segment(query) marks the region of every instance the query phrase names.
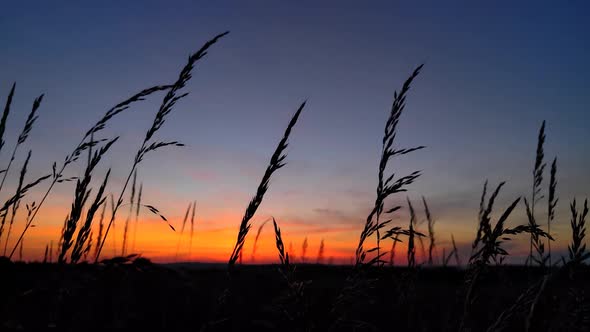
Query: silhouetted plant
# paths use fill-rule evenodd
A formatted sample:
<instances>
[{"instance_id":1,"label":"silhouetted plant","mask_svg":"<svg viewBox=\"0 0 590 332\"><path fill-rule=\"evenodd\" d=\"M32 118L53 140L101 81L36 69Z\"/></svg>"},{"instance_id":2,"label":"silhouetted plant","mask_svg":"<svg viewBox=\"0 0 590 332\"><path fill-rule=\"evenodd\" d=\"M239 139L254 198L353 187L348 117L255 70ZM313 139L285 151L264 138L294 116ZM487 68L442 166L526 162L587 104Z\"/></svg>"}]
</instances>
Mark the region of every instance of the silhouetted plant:
<instances>
[{"instance_id":1,"label":"silhouetted plant","mask_svg":"<svg viewBox=\"0 0 590 332\"><path fill-rule=\"evenodd\" d=\"M535 217L535 204L544 197L541 194L541 186L543 178L543 173L546 166L543 160L544 158L544 152L543 147L545 140L545 122L544 120L539 131L537 148L533 174L533 181L531 201L530 204L526 198L524 199L528 221L531 228L538 228L539 226ZM535 262L544 267L548 259L545 255L544 244L540 238L534 233L530 233L530 249L529 256L527 259L527 264ZM533 252L534 247L538 257L534 257Z\"/></svg>"},{"instance_id":2,"label":"silhouetted plant","mask_svg":"<svg viewBox=\"0 0 590 332\"><path fill-rule=\"evenodd\" d=\"M307 102L303 102L295 113L288 125L281 140L272 156L265 172L258 187L255 195L249 203L247 207L244 215L240 224L236 242L228 263L231 268L234 264L235 265L242 250L246 237L251 226L250 221L259 207L268 188L270 179L273 173L284 166L286 157L285 150L288 144L287 142L290 134L298 119L301 112Z\"/></svg>"},{"instance_id":3,"label":"silhouetted plant","mask_svg":"<svg viewBox=\"0 0 590 332\"><path fill-rule=\"evenodd\" d=\"M84 207L88 199L91 192L90 183L92 179L92 172L99 163L102 157L107 153L110 148L118 139L117 137L107 143L97 151L92 154L93 143L89 149L89 156L86 168L81 180L77 179L75 189L74 198L68 218L65 224L59 257L58 258L58 263L65 263L67 253L73 244L73 237L83 212ZM91 208L92 213L87 216L92 218L86 222L80 230L83 233L78 233L78 239L84 241L78 244L83 247L90 231L93 217L96 210L103 202L102 195L105 189L102 185L96 199ZM76 253L72 252L71 258L78 260L82 254L82 247L78 247ZM105 187L111 170L109 170L103 184ZM94 140L91 137L91 142Z\"/></svg>"},{"instance_id":4,"label":"silhouetted plant","mask_svg":"<svg viewBox=\"0 0 590 332\"><path fill-rule=\"evenodd\" d=\"M415 181L420 175L419 171L412 172L410 175L404 176L394 181L394 173L385 178L385 172L389 161L392 157L409 153L424 148L422 146L406 149L395 149L393 145L396 134L396 130L399 119L405 106L406 95L409 90L412 81L416 78L423 66L422 64L415 69L411 75L405 82L399 94L394 91L394 99L391 111L385 126L382 147L381 157L379 165L378 176L377 195L374 206L367 218L359 239L359 243L356 250L356 265L367 264L365 265L381 264L385 262L380 259L385 253L380 253L380 241L387 237L381 236L381 232L392 220L381 222L380 218L384 208L384 203L387 198L393 194L406 191L405 187ZM377 241L376 246L366 251L364 245L365 241L370 238L375 233ZM376 257L372 258L369 262L365 263L366 254L376 251ZM398 210L399 205L385 211L385 214L390 214ZM391 228L388 232L390 239L394 233Z\"/></svg>"},{"instance_id":5,"label":"silhouetted plant","mask_svg":"<svg viewBox=\"0 0 590 332\"><path fill-rule=\"evenodd\" d=\"M558 202L558 198L556 196L556 192L557 182L556 178L557 164L557 158L554 158L551 166L550 177L549 191L548 202L547 225L547 233L551 235L551 224L555 217L555 210ZM551 241L548 241L548 252L549 266L552 266L551 247Z\"/></svg>"},{"instance_id":6,"label":"silhouetted plant","mask_svg":"<svg viewBox=\"0 0 590 332\"><path fill-rule=\"evenodd\" d=\"M135 250L136 241L137 235L137 231L139 220L139 216L141 205L143 186L142 182L140 185L137 202L136 204L135 217L133 232L132 252L136 251Z\"/></svg>"},{"instance_id":7,"label":"silhouetted plant","mask_svg":"<svg viewBox=\"0 0 590 332\"><path fill-rule=\"evenodd\" d=\"M99 226L97 238L95 246L94 255L95 257L98 251L99 247L99 246L102 240L102 236L104 227L104 219L107 205L106 200L103 204L103 206L100 217L99 222Z\"/></svg>"},{"instance_id":8,"label":"silhouetted plant","mask_svg":"<svg viewBox=\"0 0 590 332\"><path fill-rule=\"evenodd\" d=\"M193 204L191 218L191 225L190 232L189 247L188 251L189 253L189 257L191 257L192 251L192 245L194 234L194 225L196 210L196 201L194 201Z\"/></svg>"},{"instance_id":9,"label":"silhouetted plant","mask_svg":"<svg viewBox=\"0 0 590 332\"><path fill-rule=\"evenodd\" d=\"M0 238L1 236L9 213L11 214L8 231L6 235L4 250L4 255L6 255L7 248L14 220L20 206L20 202L26 195L29 190L49 177L50 175L43 176L27 184L24 183L24 179L27 172L28 163L29 163L31 155L31 150L29 150L27 157L21 169L18 183L15 194L5 201L4 205L0 209L0 217L2 220L0 227ZM33 202L28 214L26 222L28 224L30 220L39 207ZM18 247L16 245L8 257L11 258Z\"/></svg>"},{"instance_id":10,"label":"silhouetted plant","mask_svg":"<svg viewBox=\"0 0 590 332\"><path fill-rule=\"evenodd\" d=\"M216 36L212 39L204 44L199 50L190 56L187 63L181 71L177 80L168 91L161 104L151 126L148 130L142 143L135 156L132 166L117 200L111 219L107 225L101 244L94 262L98 262L99 257L119 208L123 203L123 197L130 180L138 165L148 153L167 146L184 146L183 144L176 141L163 142L163 141L152 140L153 136L161 127L164 124L167 117L172 111L177 102L188 95L188 93L178 94L185 86L192 76L192 71L196 62L205 56L209 47L216 43L219 39L230 32L225 32ZM155 213L158 210L152 207L151 211ZM163 220L168 221L160 214ZM169 222L168 225L174 229Z\"/></svg>"},{"instance_id":11,"label":"silhouetted plant","mask_svg":"<svg viewBox=\"0 0 590 332\"><path fill-rule=\"evenodd\" d=\"M295 268L291 263L289 259L289 253L285 251L284 243L282 239L281 231L274 217L272 219L275 232L275 242L278 253L281 266L279 270L283 278L287 284L287 290L285 294L278 298L275 302L276 311L282 314L284 320L290 323L290 325L301 326L303 330L310 330L310 323L308 320L308 311L309 309L305 300L305 289L312 281L298 281L295 277ZM294 330L300 330L296 328Z\"/></svg>"},{"instance_id":12,"label":"silhouetted plant","mask_svg":"<svg viewBox=\"0 0 590 332\"><path fill-rule=\"evenodd\" d=\"M531 224L517 226L513 228L506 228L504 224L520 200L520 197L513 201L498 219L495 226L492 225L491 218L494 202L505 182L499 184L491 195L486 205L487 180L486 180L480 202L478 231L472 247L472 253L469 260L470 269L466 277L467 289L464 304L464 311L461 321L460 330L463 330L465 324L468 316L469 308L473 307L474 295L474 291L479 277L485 267L489 265L492 261L501 262L508 253L502 246L502 242L511 240L511 235L515 235L523 233L534 233L536 237L544 237L552 239L550 235L541 230L537 225L532 226Z\"/></svg>"},{"instance_id":13,"label":"silhouetted plant","mask_svg":"<svg viewBox=\"0 0 590 332\"><path fill-rule=\"evenodd\" d=\"M156 86L143 90L108 110L100 120L88 130L78 144L69 155L66 156L62 165L58 168L56 161L52 166L52 182L40 201L30 220L26 224L12 251L11 256L14 252L27 231L32 224L38 212L56 184L74 180L76 178L64 178L63 174L68 165L77 161L80 155L89 148L104 141L103 139L96 140L92 139L87 141L90 137L102 130L106 125L114 116L119 114L130 107L133 103L144 100L148 96L156 92L171 89L171 85L165 85L161 86Z\"/></svg>"},{"instance_id":14,"label":"silhouetted plant","mask_svg":"<svg viewBox=\"0 0 590 332\"><path fill-rule=\"evenodd\" d=\"M176 252L175 257L176 261L178 258L178 256L180 248L181 242L185 227L186 223L188 219L189 214L192 207L192 201L188 206L184 216L181 228L181 231L179 235L179 239L178 239Z\"/></svg>"},{"instance_id":15,"label":"silhouetted plant","mask_svg":"<svg viewBox=\"0 0 590 332\"><path fill-rule=\"evenodd\" d=\"M3 187L7 176L10 170L12 164L15 158L18 147L22 144L24 144L30 133L32 129L34 124L38 117L36 114L44 95L42 94L34 100L33 104L32 109L27 118L24 126L13 149L9 162L6 169L2 170L4 173L2 179L0 183L0 193ZM6 119L3 115L3 117L0 121L0 150L4 142L2 141L2 137L4 130ZM14 84L9 97L9 101L5 109L5 113L7 116L10 107L10 103L14 92Z\"/></svg>"},{"instance_id":16,"label":"silhouetted plant","mask_svg":"<svg viewBox=\"0 0 590 332\"><path fill-rule=\"evenodd\" d=\"M14 95L16 83L13 83L13 84L9 93L1 119L0 120L0 151L1 151L5 143L4 139L4 134L6 126L8 115L9 115L13 97ZM8 170L2 170L2 172L6 172Z\"/></svg>"},{"instance_id":17,"label":"silhouetted plant","mask_svg":"<svg viewBox=\"0 0 590 332\"><path fill-rule=\"evenodd\" d=\"M270 219L270 217L262 222L258 228L254 241L251 256L251 262L254 262L257 248L257 244L262 230L265 225Z\"/></svg>"},{"instance_id":18,"label":"silhouetted plant","mask_svg":"<svg viewBox=\"0 0 590 332\"><path fill-rule=\"evenodd\" d=\"M325 251L324 244L324 239L321 239L320 245L319 247L318 254L316 260L316 264L322 264L324 260L324 249Z\"/></svg>"},{"instance_id":19,"label":"silhouetted plant","mask_svg":"<svg viewBox=\"0 0 590 332\"><path fill-rule=\"evenodd\" d=\"M301 258L301 263L305 263L306 252L308 247L308 241L307 237L305 237L303 243L302 241Z\"/></svg>"},{"instance_id":20,"label":"silhouetted plant","mask_svg":"<svg viewBox=\"0 0 590 332\"><path fill-rule=\"evenodd\" d=\"M429 265L433 265L433 252L435 249L436 243L435 245L434 221L431 214L427 203L423 195L422 198L425 213L428 224L428 235L429 239L428 256L428 263Z\"/></svg>"},{"instance_id":21,"label":"silhouetted plant","mask_svg":"<svg viewBox=\"0 0 590 332\"><path fill-rule=\"evenodd\" d=\"M135 200L135 196L137 180L137 169L136 169L133 175L133 179L131 188L131 192L129 204L129 209L127 218L125 222L123 237L122 250L122 255L125 255L127 251L128 242L128 238L129 224L131 220L133 213Z\"/></svg>"},{"instance_id":22,"label":"silhouetted plant","mask_svg":"<svg viewBox=\"0 0 590 332\"><path fill-rule=\"evenodd\" d=\"M590 253L586 249L586 245L584 241L586 234L586 218L588 214L588 199L585 200L582 210L578 212L576 205L576 201L575 199L571 202L570 207L571 215L570 224L572 231L572 242L568 245L569 265L578 265L584 262L586 259L590 258Z\"/></svg>"}]
</instances>

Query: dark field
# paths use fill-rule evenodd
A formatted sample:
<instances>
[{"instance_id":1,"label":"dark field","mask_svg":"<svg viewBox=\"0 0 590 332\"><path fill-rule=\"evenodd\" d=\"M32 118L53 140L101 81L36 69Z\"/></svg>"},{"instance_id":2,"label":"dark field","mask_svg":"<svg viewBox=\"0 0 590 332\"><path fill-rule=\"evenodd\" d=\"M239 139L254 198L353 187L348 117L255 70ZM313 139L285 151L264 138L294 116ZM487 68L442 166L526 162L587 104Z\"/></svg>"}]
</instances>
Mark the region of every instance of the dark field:
<instances>
[{"instance_id":1,"label":"dark field","mask_svg":"<svg viewBox=\"0 0 590 332\"><path fill-rule=\"evenodd\" d=\"M55 327L61 329L78 331L90 329L121 328L138 330L159 329L223 331L228 330L279 331L339 331L442 330L455 331L460 328L461 318L465 317L464 330L485 331L497 321L503 322L490 330L525 330L527 321L531 322L530 331L587 331L589 314L590 270L585 266L577 267L575 271L565 268L555 270L542 289L533 289L535 307L532 317L528 317L532 303L518 300L533 285L544 278L541 269L517 267L489 267L479 278L474 304L464 310L466 271L453 268L422 268L412 269L387 267L356 272L349 266L297 265L294 279L308 282L297 295L286 282L277 265L251 266L237 266L230 275L225 265L159 265L140 259L131 263L102 265L68 265L2 262L1 271L3 282L1 288L2 307L0 317L3 329L26 329ZM346 279L355 274L359 283ZM342 291L353 284L354 292ZM498 319L503 312L506 319Z\"/></svg>"}]
</instances>

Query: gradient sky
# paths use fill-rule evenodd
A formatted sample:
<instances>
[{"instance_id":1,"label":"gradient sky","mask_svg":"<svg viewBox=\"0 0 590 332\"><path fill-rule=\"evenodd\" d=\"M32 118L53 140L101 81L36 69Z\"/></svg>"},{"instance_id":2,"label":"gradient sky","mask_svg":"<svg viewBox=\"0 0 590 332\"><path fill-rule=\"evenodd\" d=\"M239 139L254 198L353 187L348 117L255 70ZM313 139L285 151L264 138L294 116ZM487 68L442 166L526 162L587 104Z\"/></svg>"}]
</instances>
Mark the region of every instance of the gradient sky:
<instances>
[{"instance_id":1,"label":"gradient sky","mask_svg":"<svg viewBox=\"0 0 590 332\"><path fill-rule=\"evenodd\" d=\"M417 64L426 64L412 88L399 127L397 147L424 145L428 148L390 162L397 175L420 169L424 174L406 193L418 205L421 194L427 197L437 222L438 248L449 247L451 233L461 246L468 245L475 233L479 198L485 178L494 186L502 180L508 181L497 205L502 208L519 195L530 195L537 132L542 120L547 120L546 161L558 155L558 194L560 198L555 229L558 247L564 248L569 236L568 201L587 197L590 183L589 127L590 113L590 44L588 39L590 6L585 1L477 2L450 2L352 1L250 1L246 2L152 1L38 1L5 2L0 13L0 103L4 103L13 80L18 83L0 160L3 166L35 98L45 92L39 120L17 159L1 198L11 193L27 149L33 149L30 178L49 172L53 161L62 161L86 131L111 106L146 87L174 82L188 55L216 34L230 29L231 33L211 48L186 88L191 95L179 102L158 136L165 140L179 140L188 146L158 151L145 159L138 172L144 187L144 202L158 207L178 229L189 201L197 200L197 226L191 258L186 254L186 238L180 252L181 259L224 261L229 257L243 213L292 114L304 99L309 101L291 137L286 167L276 173L264 201L254 219L253 234L260 223L272 215L280 222L286 244L292 243L297 257L304 237L309 237L308 257L315 258L321 238L326 242L326 256L347 263L354 252L364 220L374 201L383 129L394 93ZM114 178L107 190L118 194L136 152L163 96L158 94L121 115L103 133L104 137L122 136L94 176L100 180L107 167L112 167ZM53 192L25 239L25 257L39 260L47 243L58 240L60 227L73 199L74 184L62 184ZM144 210L138 235L137 250L159 262L174 258L179 235ZM275 262L272 229L268 224L262 234L256 259ZM525 236L509 247L516 256L525 253L528 241ZM508 224L524 222L524 205L520 205ZM83 163L69 167L66 176L80 175ZM38 201L45 182L24 201ZM398 213L395 223L408 223L406 208ZM253 233L244 247L246 262L252 250ZM22 227L24 210L17 219L16 234ZM120 245L120 226L115 233Z\"/></svg>"}]
</instances>

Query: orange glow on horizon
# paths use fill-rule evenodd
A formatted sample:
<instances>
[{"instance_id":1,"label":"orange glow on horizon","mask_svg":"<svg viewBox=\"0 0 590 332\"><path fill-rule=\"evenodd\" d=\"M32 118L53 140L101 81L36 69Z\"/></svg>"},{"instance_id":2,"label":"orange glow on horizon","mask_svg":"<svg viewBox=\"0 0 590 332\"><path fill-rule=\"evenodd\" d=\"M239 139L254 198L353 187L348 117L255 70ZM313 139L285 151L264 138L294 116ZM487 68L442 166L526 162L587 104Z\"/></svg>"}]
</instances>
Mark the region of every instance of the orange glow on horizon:
<instances>
[{"instance_id":1,"label":"orange glow on horizon","mask_svg":"<svg viewBox=\"0 0 590 332\"><path fill-rule=\"evenodd\" d=\"M217 222L198 221L195 225L192 246L189 253L190 225L188 221L182 237L179 243L181 229L182 217L170 218L177 231L172 231L165 222L154 216L145 217L139 221L135 246L133 251L133 220L129 223L128 245L126 254L137 253L157 263L182 262L205 262L226 263L235 243L240 219L236 213L227 212L222 214L217 218L211 218ZM357 226L303 227L300 222L290 223L289 220L279 221L286 250L293 261L300 264L303 240L307 237L308 245L305 256L305 263L316 263L320 242L323 238L325 245L322 263L349 264L353 261L362 223ZM57 245L62 228L54 222L60 218L40 218L36 226L30 229L25 236L23 252L24 259L28 261L42 261L46 247L52 240L54 261L57 256ZM255 217L254 224L248 235L243 250L242 263L247 264L258 264L279 263L272 223L268 222L261 232L254 257L252 251L257 229L263 219ZM120 218L110 232L101 257L107 258L122 254L123 231L125 218ZM470 248L472 234L468 232L454 232L457 245L463 248ZM395 265L406 264L406 241L396 244ZM449 254L451 247L449 242L439 238L439 244L435 251L435 261L439 262L443 247ZM7 250L10 251L22 229L22 225L15 223ZM93 246L87 259L91 262L95 251L96 237L98 230L98 219L93 227ZM418 240L416 240L416 261L419 263L427 260ZM514 255L526 255L526 249L520 241L514 241L520 244L508 251ZM386 253L384 260L388 262L392 241L386 241L381 245ZM66 215L65 209L47 209L57 215ZM464 262L468 253L466 249L461 255ZM424 239L425 253L427 253L428 240ZM370 241L364 247L370 248L374 243ZM18 249L13 258L19 259ZM553 247L558 250L564 245Z\"/></svg>"}]
</instances>

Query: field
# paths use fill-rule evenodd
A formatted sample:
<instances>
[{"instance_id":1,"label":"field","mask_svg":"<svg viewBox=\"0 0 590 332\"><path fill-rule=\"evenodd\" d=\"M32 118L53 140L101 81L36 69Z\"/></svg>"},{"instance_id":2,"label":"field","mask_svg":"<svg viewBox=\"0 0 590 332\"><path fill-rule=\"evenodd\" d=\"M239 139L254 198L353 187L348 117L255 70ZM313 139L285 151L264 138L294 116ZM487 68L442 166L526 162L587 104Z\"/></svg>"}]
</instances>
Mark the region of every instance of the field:
<instances>
[{"instance_id":1,"label":"field","mask_svg":"<svg viewBox=\"0 0 590 332\"><path fill-rule=\"evenodd\" d=\"M586 248L587 199L581 204L574 199L569 203L571 215L567 254L559 258L550 246L555 237L551 230L557 204L557 157L547 164L545 160L545 121L540 126L532 171L530 195L514 198L506 207L497 207L504 183L484 185L474 228L475 236L467 262L461 263L456 245L437 252L435 219L424 196L418 206L406 197L409 219L401 226L392 224L393 217L403 206L391 204L392 198L401 196L423 174L417 170L401 176L391 170L390 161L425 147L397 148L397 128L413 83L424 68L419 64L394 94L391 109L385 122L380 159L376 162L377 186L374 204L366 219L359 222L359 240L350 266L302 264L291 259L283 241L279 220L272 219L278 265L241 265L245 239L251 237L252 221L274 178L286 164L288 141L308 103L299 104L276 147L238 226L233 251L227 253L227 264L152 264L149 259L131 253L130 244L133 240L133 223L142 208L154 214L181 236L190 223L190 237L192 241L195 203L188 206L181 229L177 230L157 207L141 201L142 186L136 183L137 171L146 156L164 148L185 146L181 142L159 140L158 132L186 94L185 87L195 68L213 46L229 33L225 32L214 37L188 58L176 81L147 88L112 107L91 127L61 164L54 163L50 172L29 182L25 181L32 150L21 167L16 188L0 208L0 243L4 243L4 254L0 261L0 325L6 329L56 328L73 331L104 328L197 330L204 331L380 331L395 330L426 331L586 331L590 329L590 271L586 263L590 255ZM103 130L117 115L154 94L164 92L164 97L125 176L122 188L114 192L109 185L110 169L103 175L96 175L96 168L119 138L99 138ZM47 244L44 262L22 262L23 243L29 229L36 226L36 216L54 187L65 182L75 182L71 208L54 251L53 242ZM43 99L41 94L35 101L2 176L1 190L15 156L32 131ZM129 213L122 228L121 257L105 258L103 248L117 220L129 207ZM526 236L529 254L521 266L506 265L507 243L518 235ZM16 218L22 202L33 187L48 183L48 188L41 199L26 205L26 218ZM393 267L388 259L398 243L403 243L407 265ZM0 123L0 150L15 89L13 84ZM86 162L81 177L69 178L64 175L70 165ZM510 216L516 208L526 211L527 223L515 225ZM427 217L423 226L416 216L418 207ZM22 223L22 233L12 234L14 222ZM316 261L323 259L323 240ZM107 200L112 208L106 212Z\"/></svg>"},{"instance_id":2,"label":"field","mask_svg":"<svg viewBox=\"0 0 590 332\"><path fill-rule=\"evenodd\" d=\"M352 271L352 267L338 266L304 265L297 268L296 279L312 281L304 287L301 302L295 301L277 266L242 266L230 278L224 266L194 265L177 266L152 264L141 259L135 262L102 266L82 264L74 265L4 263L2 268L5 281L2 285L3 303L11 305L3 307L1 319L5 328L45 328L54 326L67 330L85 330L89 328L164 329L247 330L271 331L342 330L371 331L386 330L457 331L463 312L465 271L454 268L424 268L413 270L397 268L367 271L363 277L373 281L349 303L332 312L334 305ZM530 331L568 330L579 331L587 329L590 310L588 298L590 270L584 267L572 274L556 272L539 297L534 299L536 306L533 316L528 317L530 307L510 309L517 297L543 276L542 270L505 266L490 269L478 288L478 295L469 311L464 330L484 331L498 320L502 322L496 330L524 330L526 322L531 322ZM230 293L223 304L219 299L228 289ZM503 321L499 315L508 312L512 315Z\"/></svg>"}]
</instances>

